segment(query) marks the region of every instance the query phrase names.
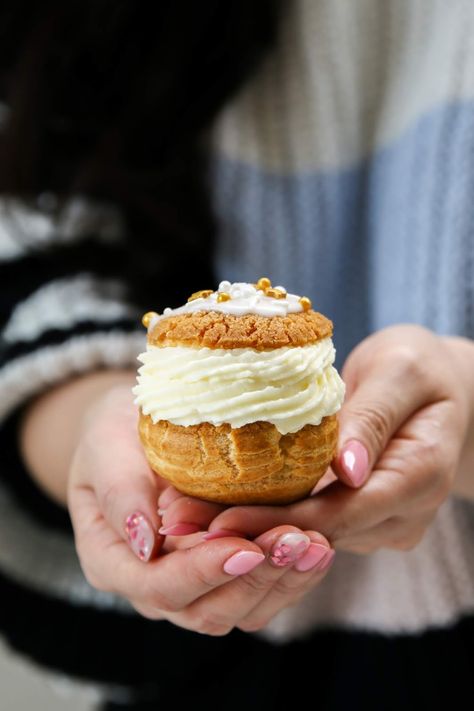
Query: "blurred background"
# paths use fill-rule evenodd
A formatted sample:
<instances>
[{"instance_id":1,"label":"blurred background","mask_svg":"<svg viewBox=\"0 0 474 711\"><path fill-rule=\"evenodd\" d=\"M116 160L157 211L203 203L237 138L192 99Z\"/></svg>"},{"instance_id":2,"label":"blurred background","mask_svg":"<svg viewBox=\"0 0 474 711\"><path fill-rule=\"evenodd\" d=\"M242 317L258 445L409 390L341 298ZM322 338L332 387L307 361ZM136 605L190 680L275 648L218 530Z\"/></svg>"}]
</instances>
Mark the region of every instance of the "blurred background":
<instances>
[{"instance_id":1,"label":"blurred background","mask_svg":"<svg viewBox=\"0 0 474 711\"><path fill-rule=\"evenodd\" d=\"M56 678L53 680L38 667L12 653L0 641L0 687L1 691L0 704L1 711L27 711L31 709L38 711L61 711L66 708L70 711L92 711L96 698L96 692L89 688L85 688L74 685Z\"/></svg>"}]
</instances>

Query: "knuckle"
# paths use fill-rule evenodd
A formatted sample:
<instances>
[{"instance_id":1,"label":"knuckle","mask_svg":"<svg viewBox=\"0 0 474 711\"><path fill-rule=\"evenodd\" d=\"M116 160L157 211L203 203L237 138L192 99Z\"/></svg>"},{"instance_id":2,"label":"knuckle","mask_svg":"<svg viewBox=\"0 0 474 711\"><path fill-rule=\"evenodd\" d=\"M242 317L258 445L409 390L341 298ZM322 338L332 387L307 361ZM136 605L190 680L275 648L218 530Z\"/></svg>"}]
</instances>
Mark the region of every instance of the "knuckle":
<instances>
[{"instance_id":1,"label":"knuckle","mask_svg":"<svg viewBox=\"0 0 474 711\"><path fill-rule=\"evenodd\" d=\"M419 448L417 453L418 465L418 473L420 493L424 492L431 495L432 500L436 504L441 504L450 493L451 483L451 474L453 467L450 454L435 438L430 439L426 439L419 443Z\"/></svg>"},{"instance_id":2,"label":"knuckle","mask_svg":"<svg viewBox=\"0 0 474 711\"><path fill-rule=\"evenodd\" d=\"M195 630L200 633L212 636L224 636L230 633L234 626L226 617L221 616L214 612L202 612L199 616L194 625Z\"/></svg>"},{"instance_id":3,"label":"knuckle","mask_svg":"<svg viewBox=\"0 0 474 711\"><path fill-rule=\"evenodd\" d=\"M237 626L241 631L250 633L252 632L256 632L263 629L267 626L271 619L267 617L257 617L244 620L237 625Z\"/></svg>"},{"instance_id":4,"label":"knuckle","mask_svg":"<svg viewBox=\"0 0 474 711\"><path fill-rule=\"evenodd\" d=\"M395 550L402 551L408 551L412 550L420 543L423 538L424 534L424 530L422 530L403 537L404 538L397 539L391 542L387 547Z\"/></svg>"},{"instance_id":5,"label":"knuckle","mask_svg":"<svg viewBox=\"0 0 474 711\"><path fill-rule=\"evenodd\" d=\"M201 568L196 567L193 571L193 583L197 584L197 585L205 591L200 594L205 594L206 590L208 592L213 590L216 586L216 581L211 575Z\"/></svg>"},{"instance_id":6,"label":"knuckle","mask_svg":"<svg viewBox=\"0 0 474 711\"><path fill-rule=\"evenodd\" d=\"M275 582L272 588L272 593L284 598L294 598L296 594L300 592L300 591L303 586L301 579L297 579L296 576L284 576Z\"/></svg>"},{"instance_id":7,"label":"knuckle","mask_svg":"<svg viewBox=\"0 0 474 711\"><path fill-rule=\"evenodd\" d=\"M162 615L159 610L154 609L154 608L137 604L132 603L132 605L137 612L143 617L149 620L156 621L162 619Z\"/></svg>"},{"instance_id":8,"label":"knuckle","mask_svg":"<svg viewBox=\"0 0 474 711\"><path fill-rule=\"evenodd\" d=\"M164 595L161 591L154 589L156 590L151 591L148 597L148 604L155 609L168 613L178 612L182 607L174 600L168 596Z\"/></svg>"},{"instance_id":9,"label":"knuckle","mask_svg":"<svg viewBox=\"0 0 474 711\"><path fill-rule=\"evenodd\" d=\"M238 582L239 586L243 588L245 594L251 593L252 595L259 594L266 592L270 588L270 583L266 580L259 576L249 575L245 575L238 578Z\"/></svg>"},{"instance_id":10,"label":"knuckle","mask_svg":"<svg viewBox=\"0 0 474 711\"><path fill-rule=\"evenodd\" d=\"M396 374L405 378L409 378L412 383L414 379L418 381L421 379L424 380L426 376L426 371L422 364L421 360L415 349L408 345L400 343L400 344L392 346L391 355L393 362L392 366L395 370Z\"/></svg>"},{"instance_id":11,"label":"knuckle","mask_svg":"<svg viewBox=\"0 0 474 711\"><path fill-rule=\"evenodd\" d=\"M391 423L393 420L389 405L385 402L379 401L370 402L355 408L352 412L354 419L361 426L369 441L373 442L375 452L381 452L390 435L391 429Z\"/></svg>"},{"instance_id":12,"label":"knuckle","mask_svg":"<svg viewBox=\"0 0 474 711\"><path fill-rule=\"evenodd\" d=\"M112 592L113 590L111 586L105 582L101 576L97 572L88 567L81 566L85 577L90 586L101 592Z\"/></svg>"}]
</instances>

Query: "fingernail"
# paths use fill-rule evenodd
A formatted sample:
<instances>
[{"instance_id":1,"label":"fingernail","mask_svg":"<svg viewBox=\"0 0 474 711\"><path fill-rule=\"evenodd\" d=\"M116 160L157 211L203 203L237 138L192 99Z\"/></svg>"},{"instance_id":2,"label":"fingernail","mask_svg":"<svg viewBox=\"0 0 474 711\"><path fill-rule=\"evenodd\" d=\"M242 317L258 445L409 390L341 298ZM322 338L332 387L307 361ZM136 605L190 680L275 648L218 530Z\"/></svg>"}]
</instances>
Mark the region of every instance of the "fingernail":
<instances>
[{"instance_id":1,"label":"fingernail","mask_svg":"<svg viewBox=\"0 0 474 711\"><path fill-rule=\"evenodd\" d=\"M328 547L321 544L311 543L306 552L294 565L295 569L300 572L305 572L314 568L327 556L330 551Z\"/></svg>"},{"instance_id":2,"label":"fingernail","mask_svg":"<svg viewBox=\"0 0 474 711\"><path fill-rule=\"evenodd\" d=\"M158 515L161 517L163 516L166 510L165 508L158 508L157 511Z\"/></svg>"},{"instance_id":3,"label":"fingernail","mask_svg":"<svg viewBox=\"0 0 474 711\"><path fill-rule=\"evenodd\" d=\"M368 474L368 469L369 459L367 450L363 444L356 440L352 440L344 445L341 456L341 460L344 471L354 485L359 487L364 481Z\"/></svg>"},{"instance_id":4,"label":"fingernail","mask_svg":"<svg viewBox=\"0 0 474 711\"><path fill-rule=\"evenodd\" d=\"M247 538L242 533L234 530L226 529L218 529L211 532L204 533L203 538L205 540L211 540L220 538L225 537L238 537Z\"/></svg>"},{"instance_id":5,"label":"fingernail","mask_svg":"<svg viewBox=\"0 0 474 711\"><path fill-rule=\"evenodd\" d=\"M170 526L161 527L158 532L162 535L183 536L195 533L201 530L201 527L197 524L181 522Z\"/></svg>"},{"instance_id":6,"label":"fingernail","mask_svg":"<svg viewBox=\"0 0 474 711\"><path fill-rule=\"evenodd\" d=\"M155 535L152 527L145 515L138 511L136 511L126 518L125 527L126 536L131 549L136 556L141 560L146 562L150 559L155 543Z\"/></svg>"},{"instance_id":7,"label":"fingernail","mask_svg":"<svg viewBox=\"0 0 474 711\"><path fill-rule=\"evenodd\" d=\"M303 556L307 550L311 542L308 536L301 533L291 532L283 535L278 539L270 551L269 558L273 565L280 567L288 566L292 564Z\"/></svg>"},{"instance_id":8,"label":"fingernail","mask_svg":"<svg viewBox=\"0 0 474 711\"><path fill-rule=\"evenodd\" d=\"M231 556L224 564L223 568L226 573L236 576L245 574L249 572L259 565L265 558L263 554L251 551L241 551Z\"/></svg>"},{"instance_id":9,"label":"fingernail","mask_svg":"<svg viewBox=\"0 0 474 711\"><path fill-rule=\"evenodd\" d=\"M336 554L336 551L332 548L323 559L316 569L319 571L323 571L328 569L332 564Z\"/></svg>"}]
</instances>

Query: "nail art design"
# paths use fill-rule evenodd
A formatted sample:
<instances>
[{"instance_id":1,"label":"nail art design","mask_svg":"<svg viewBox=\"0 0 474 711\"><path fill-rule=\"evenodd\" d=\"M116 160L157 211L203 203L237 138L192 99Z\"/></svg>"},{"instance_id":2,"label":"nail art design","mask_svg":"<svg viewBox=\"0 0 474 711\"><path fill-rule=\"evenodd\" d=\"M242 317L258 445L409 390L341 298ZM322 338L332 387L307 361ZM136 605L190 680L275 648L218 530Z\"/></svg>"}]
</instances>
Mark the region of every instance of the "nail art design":
<instances>
[{"instance_id":1,"label":"nail art design","mask_svg":"<svg viewBox=\"0 0 474 711\"><path fill-rule=\"evenodd\" d=\"M271 562L278 567L284 567L292 564L303 556L308 548L311 542L308 536L302 533L290 532L280 537L274 545L269 556Z\"/></svg>"},{"instance_id":2,"label":"nail art design","mask_svg":"<svg viewBox=\"0 0 474 711\"><path fill-rule=\"evenodd\" d=\"M136 511L126 518L125 527L126 536L132 551L142 561L146 562L150 559L155 543L155 535L152 527L145 515L138 511Z\"/></svg>"}]
</instances>

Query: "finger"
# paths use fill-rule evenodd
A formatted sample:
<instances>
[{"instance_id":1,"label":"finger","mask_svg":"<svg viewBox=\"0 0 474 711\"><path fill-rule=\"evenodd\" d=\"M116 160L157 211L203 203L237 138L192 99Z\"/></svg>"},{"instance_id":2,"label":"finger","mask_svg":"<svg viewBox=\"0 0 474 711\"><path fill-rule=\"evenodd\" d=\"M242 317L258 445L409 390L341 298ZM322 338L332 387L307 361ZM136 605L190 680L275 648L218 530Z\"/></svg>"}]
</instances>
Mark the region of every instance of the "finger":
<instances>
[{"instance_id":1,"label":"finger","mask_svg":"<svg viewBox=\"0 0 474 711\"><path fill-rule=\"evenodd\" d=\"M204 595L246 573L262 562L265 556L254 542L228 538L205 542L189 550L179 550L153 560L145 567L129 551L127 545L113 530L102 517L93 490L76 489L72 496L71 508L77 548L85 573L92 585L103 590L113 591L141 604L165 611L178 611Z\"/></svg>"},{"instance_id":2,"label":"finger","mask_svg":"<svg viewBox=\"0 0 474 711\"><path fill-rule=\"evenodd\" d=\"M158 534L160 520L157 511L157 502L159 494L158 481L148 464L141 449L135 445L134 435L129 434L116 442L112 458L109 448L96 446L88 442L78 449L72 464L71 486L89 488L94 491L101 512L107 522L120 537L127 542L135 555L143 561L149 561L158 551L164 538Z\"/></svg>"},{"instance_id":3,"label":"finger","mask_svg":"<svg viewBox=\"0 0 474 711\"><path fill-rule=\"evenodd\" d=\"M283 609L298 602L301 598L322 581L331 568L335 555L335 551L329 547L326 539L312 531L303 532L310 538L311 543L307 551L272 587L267 594L247 615L237 626L243 631L256 631L265 627L274 616Z\"/></svg>"},{"instance_id":4,"label":"finger","mask_svg":"<svg viewBox=\"0 0 474 711\"><path fill-rule=\"evenodd\" d=\"M168 486L161 491L158 501L158 512L160 516L163 515L164 511L168 508L171 503L184 495L176 489L176 488L172 486Z\"/></svg>"},{"instance_id":5,"label":"finger","mask_svg":"<svg viewBox=\"0 0 474 711\"><path fill-rule=\"evenodd\" d=\"M315 496L288 506L276 507L232 507L221 513L209 526L209 530L226 528L237 530L253 538L272 527L289 523L302 529L318 530L326 536L332 543L377 525L394 516L434 510L438 507L449 491L449 475L454 467L457 436L455 431L456 421L450 402L446 401L423 408L401 428L388 445L371 477L360 490L349 489L339 481L329 485ZM444 432L444 438L440 438L440 431Z\"/></svg>"},{"instance_id":6,"label":"finger","mask_svg":"<svg viewBox=\"0 0 474 711\"><path fill-rule=\"evenodd\" d=\"M261 601L276 582L284 575L286 570L304 556L311 544L310 538L300 530L291 526L281 526L266 532L255 541L266 556L265 561L252 571L239 577L224 588L214 590L195 602L184 612L184 624L193 629L204 627L208 633L215 635L215 631L208 628L213 625L220 629L230 630L242 619ZM329 551L328 543L323 537L319 537L318 551L321 557ZM220 543L225 540L240 540L238 539L221 539Z\"/></svg>"},{"instance_id":7,"label":"finger","mask_svg":"<svg viewBox=\"0 0 474 711\"><path fill-rule=\"evenodd\" d=\"M182 495L173 500L167 507L163 513L162 518L162 526L159 532L165 535L186 535L194 533L198 531L205 531L211 522L224 508L222 505L206 502L196 498Z\"/></svg>"},{"instance_id":8,"label":"finger","mask_svg":"<svg viewBox=\"0 0 474 711\"><path fill-rule=\"evenodd\" d=\"M365 482L391 437L413 413L423 406L435 401L439 394L432 386L432 381L423 375L421 365L407 348L393 344L390 363L385 357L380 363L376 361L369 372L363 375L351 367L350 358L343 374L348 382L355 381L349 389L351 393L341 409L339 416L339 451L332 464L335 474L346 484L353 487L359 487Z\"/></svg>"}]
</instances>

